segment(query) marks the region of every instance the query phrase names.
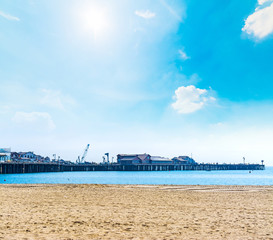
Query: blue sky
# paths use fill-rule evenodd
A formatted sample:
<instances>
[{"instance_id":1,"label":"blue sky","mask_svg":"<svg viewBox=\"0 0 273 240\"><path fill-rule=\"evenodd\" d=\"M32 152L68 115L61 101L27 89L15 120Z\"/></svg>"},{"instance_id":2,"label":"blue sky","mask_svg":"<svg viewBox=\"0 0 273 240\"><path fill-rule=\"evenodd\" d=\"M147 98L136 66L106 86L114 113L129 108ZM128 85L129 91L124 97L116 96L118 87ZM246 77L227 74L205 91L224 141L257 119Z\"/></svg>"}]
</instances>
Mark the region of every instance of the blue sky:
<instances>
[{"instance_id":1,"label":"blue sky","mask_svg":"<svg viewBox=\"0 0 273 240\"><path fill-rule=\"evenodd\" d=\"M11 147L13 151L25 151L32 150L37 153L51 156L55 153L65 159L74 161L83 151L87 143L92 144L87 160L99 162L106 151L112 156L121 153L147 153L169 157L180 155L192 155L198 162L241 162L244 156L248 162L258 162L263 158L268 165L273 165L272 143L273 137L272 53L273 47L273 0L227 1L125 1L121 0L103 1L52 1L16 1L3 0L0 4L0 119L1 147Z\"/></svg>"}]
</instances>

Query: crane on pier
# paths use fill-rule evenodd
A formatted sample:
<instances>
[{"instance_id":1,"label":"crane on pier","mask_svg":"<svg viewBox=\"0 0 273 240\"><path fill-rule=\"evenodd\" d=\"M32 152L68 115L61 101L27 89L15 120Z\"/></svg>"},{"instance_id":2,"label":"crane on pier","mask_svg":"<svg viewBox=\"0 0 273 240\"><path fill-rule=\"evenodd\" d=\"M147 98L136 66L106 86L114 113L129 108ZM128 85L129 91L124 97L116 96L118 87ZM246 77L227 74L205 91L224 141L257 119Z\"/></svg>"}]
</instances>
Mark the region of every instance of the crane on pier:
<instances>
[{"instance_id":1,"label":"crane on pier","mask_svg":"<svg viewBox=\"0 0 273 240\"><path fill-rule=\"evenodd\" d=\"M81 158L80 157L79 155L78 158L76 162L79 163L84 163L85 161L85 159L87 155L89 148L90 144L87 144L87 145Z\"/></svg>"}]
</instances>

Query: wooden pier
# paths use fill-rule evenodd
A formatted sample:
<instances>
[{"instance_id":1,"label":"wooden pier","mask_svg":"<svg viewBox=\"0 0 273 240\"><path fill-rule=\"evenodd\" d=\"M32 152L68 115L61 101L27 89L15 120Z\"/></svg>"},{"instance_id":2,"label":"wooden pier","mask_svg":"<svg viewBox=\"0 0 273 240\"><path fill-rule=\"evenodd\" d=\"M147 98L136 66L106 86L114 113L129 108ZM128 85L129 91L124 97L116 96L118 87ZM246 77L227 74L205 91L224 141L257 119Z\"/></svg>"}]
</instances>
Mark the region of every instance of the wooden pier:
<instances>
[{"instance_id":1,"label":"wooden pier","mask_svg":"<svg viewBox=\"0 0 273 240\"><path fill-rule=\"evenodd\" d=\"M109 164L69 164L47 163L29 163L7 162L2 162L0 165L0 174L28 173L53 172L58 172L81 171L204 171L227 170L264 170L266 166L259 164L200 164L174 165L176 164L168 165L157 165L151 164L143 165L145 164L133 165Z\"/></svg>"}]
</instances>

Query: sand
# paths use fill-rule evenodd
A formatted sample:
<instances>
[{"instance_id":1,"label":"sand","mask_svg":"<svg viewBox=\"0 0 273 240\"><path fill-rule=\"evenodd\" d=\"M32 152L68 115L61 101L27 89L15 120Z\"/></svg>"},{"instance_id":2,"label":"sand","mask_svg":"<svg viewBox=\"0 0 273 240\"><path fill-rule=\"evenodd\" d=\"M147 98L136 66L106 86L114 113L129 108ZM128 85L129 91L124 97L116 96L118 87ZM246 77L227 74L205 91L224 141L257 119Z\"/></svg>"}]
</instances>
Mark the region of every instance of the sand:
<instances>
[{"instance_id":1,"label":"sand","mask_svg":"<svg viewBox=\"0 0 273 240\"><path fill-rule=\"evenodd\" d=\"M0 239L95 239L273 239L273 186L152 186L130 185L74 185L0 185Z\"/></svg>"}]
</instances>

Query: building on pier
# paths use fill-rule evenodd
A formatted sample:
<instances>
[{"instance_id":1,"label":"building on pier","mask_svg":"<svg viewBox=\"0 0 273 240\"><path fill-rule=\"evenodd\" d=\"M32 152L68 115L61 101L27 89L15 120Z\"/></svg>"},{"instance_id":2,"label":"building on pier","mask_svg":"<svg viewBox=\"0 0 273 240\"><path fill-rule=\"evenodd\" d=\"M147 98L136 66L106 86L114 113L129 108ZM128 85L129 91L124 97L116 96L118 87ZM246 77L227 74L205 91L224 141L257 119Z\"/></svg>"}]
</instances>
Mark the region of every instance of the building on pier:
<instances>
[{"instance_id":1,"label":"building on pier","mask_svg":"<svg viewBox=\"0 0 273 240\"><path fill-rule=\"evenodd\" d=\"M11 160L17 162L41 162L48 163L50 162L50 158L48 157L44 157L40 155L34 154L34 152L29 151L27 152L11 152Z\"/></svg>"},{"instance_id":2,"label":"building on pier","mask_svg":"<svg viewBox=\"0 0 273 240\"><path fill-rule=\"evenodd\" d=\"M183 164L197 164L195 160L192 158L188 156L178 156L180 157L176 157L172 158L173 163L176 164L182 165Z\"/></svg>"},{"instance_id":3,"label":"building on pier","mask_svg":"<svg viewBox=\"0 0 273 240\"><path fill-rule=\"evenodd\" d=\"M0 148L0 162L2 162L9 161L11 158L10 159L11 155L11 148Z\"/></svg>"},{"instance_id":4,"label":"building on pier","mask_svg":"<svg viewBox=\"0 0 273 240\"><path fill-rule=\"evenodd\" d=\"M157 156L151 156L151 160L150 162L151 164L166 165L166 164L169 165L173 164L173 161L171 159L163 157Z\"/></svg>"},{"instance_id":5,"label":"building on pier","mask_svg":"<svg viewBox=\"0 0 273 240\"><path fill-rule=\"evenodd\" d=\"M141 165L145 164L158 165L170 165L174 164L176 165L180 165L191 164L189 165L197 164L193 159L188 156L183 156L175 157L172 159L167 158L159 156L151 156L151 155L144 153L146 154L121 154L117 155L117 163L123 165Z\"/></svg>"},{"instance_id":6,"label":"building on pier","mask_svg":"<svg viewBox=\"0 0 273 240\"><path fill-rule=\"evenodd\" d=\"M117 163L122 165L126 165L143 164L149 164L151 156L149 154L143 153L145 154L118 154L117 157Z\"/></svg>"}]
</instances>

